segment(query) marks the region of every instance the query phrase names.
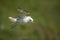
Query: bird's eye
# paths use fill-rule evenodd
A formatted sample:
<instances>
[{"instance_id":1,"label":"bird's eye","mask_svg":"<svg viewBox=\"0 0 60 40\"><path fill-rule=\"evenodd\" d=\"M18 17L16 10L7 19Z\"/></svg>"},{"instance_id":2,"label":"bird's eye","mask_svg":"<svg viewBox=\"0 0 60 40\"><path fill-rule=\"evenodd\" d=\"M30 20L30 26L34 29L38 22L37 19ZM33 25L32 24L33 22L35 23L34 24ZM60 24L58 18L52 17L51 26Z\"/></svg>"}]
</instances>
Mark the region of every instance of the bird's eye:
<instances>
[{"instance_id":1,"label":"bird's eye","mask_svg":"<svg viewBox=\"0 0 60 40\"><path fill-rule=\"evenodd\" d=\"M29 21L31 21L30 19Z\"/></svg>"}]
</instances>

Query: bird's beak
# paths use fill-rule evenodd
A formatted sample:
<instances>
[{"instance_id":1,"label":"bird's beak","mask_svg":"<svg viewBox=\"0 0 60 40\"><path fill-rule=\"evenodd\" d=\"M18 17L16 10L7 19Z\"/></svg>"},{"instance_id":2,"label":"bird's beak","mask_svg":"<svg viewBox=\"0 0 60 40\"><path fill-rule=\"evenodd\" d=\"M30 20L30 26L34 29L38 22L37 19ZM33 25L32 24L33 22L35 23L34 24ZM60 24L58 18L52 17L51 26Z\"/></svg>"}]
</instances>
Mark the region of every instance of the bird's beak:
<instances>
[{"instance_id":1,"label":"bird's beak","mask_svg":"<svg viewBox=\"0 0 60 40\"><path fill-rule=\"evenodd\" d=\"M34 23L33 19L31 22L32 23Z\"/></svg>"}]
</instances>

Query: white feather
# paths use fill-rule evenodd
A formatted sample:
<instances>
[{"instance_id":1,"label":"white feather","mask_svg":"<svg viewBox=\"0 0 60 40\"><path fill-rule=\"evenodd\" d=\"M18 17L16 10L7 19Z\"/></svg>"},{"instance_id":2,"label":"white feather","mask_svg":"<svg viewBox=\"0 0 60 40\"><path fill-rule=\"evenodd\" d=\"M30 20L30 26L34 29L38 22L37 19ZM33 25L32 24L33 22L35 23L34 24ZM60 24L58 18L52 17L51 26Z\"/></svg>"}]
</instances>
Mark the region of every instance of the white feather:
<instances>
[{"instance_id":1,"label":"white feather","mask_svg":"<svg viewBox=\"0 0 60 40\"><path fill-rule=\"evenodd\" d=\"M17 20L17 18L9 17L8 17L12 22L16 22Z\"/></svg>"}]
</instances>

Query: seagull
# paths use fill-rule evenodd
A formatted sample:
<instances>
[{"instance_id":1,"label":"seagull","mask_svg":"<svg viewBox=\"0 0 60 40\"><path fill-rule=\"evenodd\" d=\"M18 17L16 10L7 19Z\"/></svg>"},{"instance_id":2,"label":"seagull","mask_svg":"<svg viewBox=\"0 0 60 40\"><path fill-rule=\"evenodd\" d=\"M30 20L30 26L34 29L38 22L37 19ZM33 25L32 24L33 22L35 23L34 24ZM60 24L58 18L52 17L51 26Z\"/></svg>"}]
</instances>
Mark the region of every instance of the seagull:
<instances>
[{"instance_id":1,"label":"seagull","mask_svg":"<svg viewBox=\"0 0 60 40\"><path fill-rule=\"evenodd\" d=\"M32 20L31 16L25 16L23 19L21 18L18 19L18 18L9 17L9 20L10 18L11 22L16 23L24 24L32 22L30 23L33 23L33 18Z\"/></svg>"},{"instance_id":2,"label":"seagull","mask_svg":"<svg viewBox=\"0 0 60 40\"><path fill-rule=\"evenodd\" d=\"M9 18L12 23L13 21L12 25L14 25L18 23L22 24L23 25L27 24L28 23L33 23L33 18L31 16L27 16L27 14L31 14L28 12L30 11L24 10L21 8L17 8L17 11L20 13L18 17L16 18L9 16L11 17L7 17Z\"/></svg>"}]
</instances>

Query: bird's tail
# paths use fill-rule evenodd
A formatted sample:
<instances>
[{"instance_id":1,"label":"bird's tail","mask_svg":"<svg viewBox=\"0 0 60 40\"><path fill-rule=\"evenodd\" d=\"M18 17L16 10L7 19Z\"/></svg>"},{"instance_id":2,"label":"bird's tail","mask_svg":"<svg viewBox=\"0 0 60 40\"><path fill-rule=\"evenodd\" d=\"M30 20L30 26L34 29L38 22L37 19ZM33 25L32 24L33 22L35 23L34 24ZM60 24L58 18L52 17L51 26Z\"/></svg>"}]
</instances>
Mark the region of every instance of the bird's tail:
<instances>
[{"instance_id":1,"label":"bird's tail","mask_svg":"<svg viewBox=\"0 0 60 40\"><path fill-rule=\"evenodd\" d=\"M12 22L16 22L17 19L12 17L8 17Z\"/></svg>"}]
</instances>

